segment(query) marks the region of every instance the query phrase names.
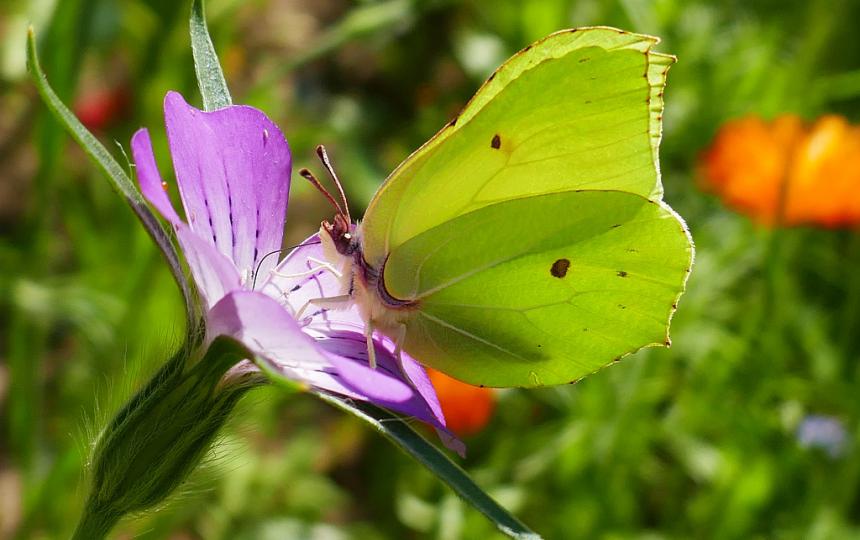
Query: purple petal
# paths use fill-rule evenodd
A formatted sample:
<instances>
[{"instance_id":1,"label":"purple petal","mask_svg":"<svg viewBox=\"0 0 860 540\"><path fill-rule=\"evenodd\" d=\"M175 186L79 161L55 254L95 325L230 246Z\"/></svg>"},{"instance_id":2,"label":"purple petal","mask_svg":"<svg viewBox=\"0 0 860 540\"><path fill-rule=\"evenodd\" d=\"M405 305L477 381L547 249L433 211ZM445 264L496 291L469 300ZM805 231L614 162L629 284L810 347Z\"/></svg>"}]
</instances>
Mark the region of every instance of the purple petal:
<instances>
[{"instance_id":1,"label":"purple petal","mask_svg":"<svg viewBox=\"0 0 860 540\"><path fill-rule=\"evenodd\" d=\"M241 288L241 282L240 277L233 263L221 253L207 240L199 236L186 225L180 222L176 227L177 237L198 289L205 302L207 308L211 308L223 298L228 292Z\"/></svg>"},{"instance_id":2,"label":"purple petal","mask_svg":"<svg viewBox=\"0 0 860 540\"><path fill-rule=\"evenodd\" d=\"M406 382L392 354L377 343L377 369L371 369L367 362L366 342L362 333L342 331L318 336L316 340L303 331L289 313L275 300L261 293L248 291L234 291L226 296L210 312L209 328L213 335L226 334L235 337L257 354L270 361L274 367L287 376L307 383L317 388L353 398L372 402L383 407L418 418L446 432L444 420L425 399L424 394ZM433 393L434 405L439 407Z\"/></svg>"},{"instance_id":3,"label":"purple petal","mask_svg":"<svg viewBox=\"0 0 860 540\"><path fill-rule=\"evenodd\" d=\"M446 425L442 408L434 388L424 367L416 361L409 355L401 351L401 358L402 370L413 386L427 404L433 416L441 420L442 425ZM385 347L394 350L394 342L386 337L382 340Z\"/></svg>"},{"instance_id":4,"label":"purple petal","mask_svg":"<svg viewBox=\"0 0 860 540\"><path fill-rule=\"evenodd\" d=\"M448 430L434 389L422 367L404 353L401 358L404 365L403 371L399 366L396 358L390 349L382 346L376 338L374 342L377 364L376 370L368 366L366 341L363 334L349 331L336 331L329 334L326 339L319 340L318 344L330 353L330 357L340 374L345 385L350 388L375 389L375 395L369 396L368 400L385 408L412 416L433 426L444 445L465 458L465 444ZM392 396L378 390L371 377L379 373L385 374L392 379L405 380L417 370L421 374L418 378L422 385L409 385L413 393L407 401L391 400Z\"/></svg>"},{"instance_id":5,"label":"purple petal","mask_svg":"<svg viewBox=\"0 0 860 540\"><path fill-rule=\"evenodd\" d=\"M165 98L165 121L176 176L189 224L194 231L214 244L218 250L234 262L244 280L248 281L265 254L280 249L290 181L291 156L288 145L280 129L260 111L249 106L231 106L211 112L203 112L187 104L180 94L171 91ZM277 259L269 256L260 266L261 275L266 275Z\"/></svg>"},{"instance_id":6,"label":"purple petal","mask_svg":"<svg viewBox=\"0 0 860 540\"><path fill-rule=\"evenodd\" d=\"M156 164L149 135L147 129L140 129L132 136L131 147L141 191L146 199L174 226L185 257L201 295L208 307L212 306L228 292L241 286L240 278L233 263L218 251L206 240L200 237L183 222L175 211L162 185L162 180Z\"/></svg>"},{"instance_id":7,"label":"purple petal","mask_svg":"<svg viewBox=\"0 0 860 540\"><path fill-rule=\"evenodd\" d=\"M377 334L374 338L377 366L376 371L384 371L395 377L408 382L414 392L407 407L390 401L383 394L370 401L395 411L402 412L419 419L433 426L446 447L465 457L465 446L446 426L446 421L438 397L425 369L408 354L402 351L399 366L394 352L394 342L387 337ZM327 339L319 340L319 344L333 353L359 367L361 371L356 371L352 380L362 377L369 370L366 341L363 332L333 330L328 332ZM332 320L326 322L331 327L339 326L338 321ZM347 368L340 364L339 369L343 371Z\"/></svg>"},{"instance_id":8,"label":"purple petal","mask_svg":"<svg viewBox=\"0 0 860 540\"><path fill-rule=\"evenodd\" d=\"M209 330L213 337L220 334L230 335L241 341L251 350L276 364L280 369L305 369L319 371L332 371L325 356L308 335L304 334L291 315L272 299L262 294L243 290L236 290L228 294L211 309L209 316Z\"/></svg>"},{"instance_id":9,"label":"purple petal","mask_svg":"<svg viewBox=\"0 0 860 540\"><path fill-rule=\"evenodd\" d=\"M138 180L142 194L165 219L175 226L182 222L175 210L163 186L162 179L157 167L148 130L144 128L137 131L131 139L131 148Z\"/></svg>"}]
</instances>

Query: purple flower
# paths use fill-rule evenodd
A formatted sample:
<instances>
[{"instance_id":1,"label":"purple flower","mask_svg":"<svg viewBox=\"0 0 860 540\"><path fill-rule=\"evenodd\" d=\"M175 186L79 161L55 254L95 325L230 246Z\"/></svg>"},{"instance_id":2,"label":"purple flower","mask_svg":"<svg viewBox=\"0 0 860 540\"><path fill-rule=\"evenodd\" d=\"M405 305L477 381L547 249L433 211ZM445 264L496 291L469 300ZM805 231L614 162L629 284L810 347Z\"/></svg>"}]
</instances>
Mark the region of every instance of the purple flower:
<instances>
[{"instance_id":1,"label":"purple flower","mask_svg":"<svg viewBox=\"0 0 860 540\"><path fill-rule=\"evenodd\" d=\"M368 367L364 325L356 309L333 311L310 307L300 322L294 317L308 299L339 295L337 279L314 260L324 260L321 247L310 239L278 263L276 253L281 247L291 173L291 155L286 139L278 127L259 110L246 106L232 106L206 113L187 104L179 93L169 92L164 103L167 134L179 191L187 221L183 221L172 206L157 168L148 131L142 128L133 136L131 145L142 194L173 227L205 307L207 343L219 335L233 336L283 375L319 390L373 403L434 425L446 445L462 454L464 445L448 432L436 394L422 366L403 353L401 365L395 359L393 343L386 338L375 340L377 369ZM234 367L234 372L258 369L248 361Z\"/></svg>"},{"instance_id":2,"label":"purple flower","mask_svg":"<svg viewBox=\"0 0 860 540\"><path fill-rule=\"evenodd\" d=\"M798 427L796 433L796 437L801 447L806 448L818 448L823 450L832 458L837 458L844 454L848 442L844 424L837 418L829 416L812 414L806 416Z\"/></svg>"}]
</instances>

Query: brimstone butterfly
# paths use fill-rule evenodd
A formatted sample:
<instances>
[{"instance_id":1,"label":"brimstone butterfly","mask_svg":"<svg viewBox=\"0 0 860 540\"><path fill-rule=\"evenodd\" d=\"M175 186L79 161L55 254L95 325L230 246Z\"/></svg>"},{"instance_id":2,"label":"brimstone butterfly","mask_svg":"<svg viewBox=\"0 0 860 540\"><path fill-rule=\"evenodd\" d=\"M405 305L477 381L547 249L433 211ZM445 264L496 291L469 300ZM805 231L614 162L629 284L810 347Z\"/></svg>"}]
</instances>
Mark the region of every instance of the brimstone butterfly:
<instances>
[{"instance_id":1,"label":"brimstone butterfly","mask_svg":"<svg viewBox=\"0 0 860 540\"><path fill-rule=\"evenodd\" d=\"M665 77L675 57L651 51L659 39L603 26L560 31L520 51L495 71L459 115L396 168L374 196L361 223L353 226L342 191L323 151L319 155L337 183L343 204L337 203L306 170L301 173L323 191L339 211L332 222L323 222L320 234L329 267L343 277L343 295L314 302L333 307L345 302L356 302L367 326L368 338L378 330L419 361L469 383L490 386L537 386L572 382L642 347L669 344L668 327L691 266L694 246L684 223L663 201L658 161Z\"/></svg>"}]
</instances>

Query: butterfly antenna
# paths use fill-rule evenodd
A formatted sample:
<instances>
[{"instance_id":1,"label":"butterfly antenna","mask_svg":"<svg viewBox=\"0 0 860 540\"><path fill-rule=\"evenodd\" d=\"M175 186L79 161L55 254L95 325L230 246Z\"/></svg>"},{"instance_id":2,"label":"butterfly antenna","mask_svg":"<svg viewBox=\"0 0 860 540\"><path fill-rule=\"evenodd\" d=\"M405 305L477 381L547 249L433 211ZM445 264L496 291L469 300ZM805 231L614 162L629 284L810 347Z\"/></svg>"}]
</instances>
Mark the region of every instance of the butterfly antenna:
<instances>
[{"instance_id":1,"label":"butterfly antenna","mask_svg":"<svg viewBox=\"0 0 860 540\"><path fill-rule=\"evenodd\" d=\"M341 183L335 172L323 144L316 147L316 153L330 176L334 182L338 190L342 202L345 215L348 223L351 223L351 219L348 204L347 198Z\"/></svg>"},{"instance_id":2,"label":"butterfly antenna","mask_svg":"<svg viewBox=\"0 0 860 540\"><path fill-rule=\"evenodd\" d=\"M344 214L344 211L340 205L328 191L312 173L308 169L304 168L299 171L300 175L306 179L323 194L336 210L338 214Z\"/></svg>"}]
</instances>

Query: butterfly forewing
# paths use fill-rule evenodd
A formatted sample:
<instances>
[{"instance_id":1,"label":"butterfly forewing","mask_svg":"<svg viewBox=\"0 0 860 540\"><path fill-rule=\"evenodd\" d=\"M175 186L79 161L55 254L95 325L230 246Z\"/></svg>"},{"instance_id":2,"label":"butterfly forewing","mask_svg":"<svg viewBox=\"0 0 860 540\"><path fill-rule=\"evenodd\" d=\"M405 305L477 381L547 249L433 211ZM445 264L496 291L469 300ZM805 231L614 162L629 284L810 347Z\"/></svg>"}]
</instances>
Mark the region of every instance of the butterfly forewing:
<instances>
[{"instance_id":1,"label":"butterfly forewing","mask_svg":"<svg viewBox=\"0 0 860 540\"><path fill-rule=\"evenodd\" d=\"M649 52L657 39L606 28L591 28L557 33L514 56L493 75L456 119L408 159L391 176L370 203L363 227L363 249L369 263L378 264L389 251L420 233L453 218L496 202L531 195L579 189L615 189L658 199L661 190L654 146L659 142L659 115L662 110L662 85L672 57Z\"/></svg>"}]
</instances>

